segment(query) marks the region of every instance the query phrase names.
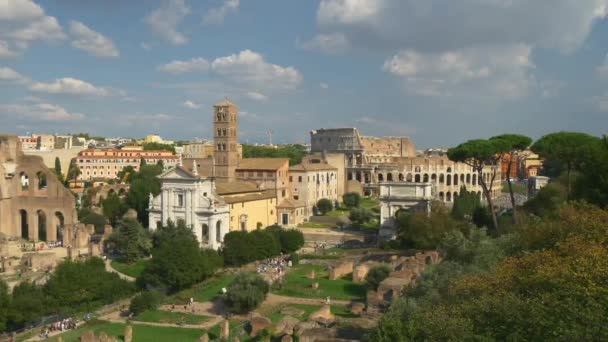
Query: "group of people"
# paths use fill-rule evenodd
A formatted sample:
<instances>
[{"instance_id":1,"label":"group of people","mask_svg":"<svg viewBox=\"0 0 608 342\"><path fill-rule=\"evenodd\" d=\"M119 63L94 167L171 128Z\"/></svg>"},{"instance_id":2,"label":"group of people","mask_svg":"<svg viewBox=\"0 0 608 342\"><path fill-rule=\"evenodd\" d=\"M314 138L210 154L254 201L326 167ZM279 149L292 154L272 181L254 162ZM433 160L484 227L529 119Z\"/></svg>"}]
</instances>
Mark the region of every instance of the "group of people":
<instances>
[{"instance_id":1,"label":"group of people","mask_svg":"<svg viewBox=\"0 0 608 342\"><path fill-rule=\"evenodd\" d=\"M285 254L281 254L280 256L271 258L257 266L257 273L269 273L273 281L281 278L284 274L286 267L292 267L292 262L289 255Z\"/></svg>"},{"instance_id":2,"label":"group of people","mask_svg":"<svg viewBox=\"0 0 608 342\"><path fill-rule=\"evenodd\" d=\"M48 338L51 333L54 332L58 331L62 332L66 330L75 329L77 324L77 322L72 318L67 318L53 323L47 326L42 327L41 336L41 337L46 338Z\"/></svg>"}]
</instances>

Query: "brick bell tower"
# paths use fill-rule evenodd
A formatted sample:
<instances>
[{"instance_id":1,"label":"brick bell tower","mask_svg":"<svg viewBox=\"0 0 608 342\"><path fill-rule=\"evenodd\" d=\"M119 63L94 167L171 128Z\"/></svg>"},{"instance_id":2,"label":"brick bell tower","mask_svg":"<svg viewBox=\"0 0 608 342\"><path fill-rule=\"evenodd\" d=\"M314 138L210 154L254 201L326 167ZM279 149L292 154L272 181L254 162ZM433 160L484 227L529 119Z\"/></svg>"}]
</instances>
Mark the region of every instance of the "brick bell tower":
<instances>
[{"instance_id":1,"label":"brick bell tower","mask_svg":"<svg viewBox=\"0 0 608 342\"><path fill-rule=\"evenodd\" d=\"M235 180L235 173L238 163L238 152L237 148L238 140L238 107L227 100L214 104L214 167L214 175L218 181L231 181Z\"/></svg>"}]
</instances>

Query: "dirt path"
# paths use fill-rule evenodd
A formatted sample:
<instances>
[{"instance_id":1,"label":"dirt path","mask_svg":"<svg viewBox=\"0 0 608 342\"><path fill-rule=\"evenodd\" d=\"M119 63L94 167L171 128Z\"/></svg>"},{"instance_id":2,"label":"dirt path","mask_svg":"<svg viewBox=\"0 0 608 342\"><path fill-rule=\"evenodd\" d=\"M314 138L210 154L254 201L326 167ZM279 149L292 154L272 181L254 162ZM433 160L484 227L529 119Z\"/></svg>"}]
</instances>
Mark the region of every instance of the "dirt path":
<instances>
[{"instance_id":1,"label":"dirt path","mask_svg":"<svg viewBox=\"0 0 608 342\"><path fill-rule=\"evenodd\" d=\"M269 293L266 299L265 304L274 305L285 303L294 304L317 305L322 305L326 304L326 299L305 298L291 297L278 295ZM330 299L330 304L335 305L350 305L353 301L338 300Z\"/></svg>"},{"instance_id":2,"label":"dirt path","mask_svg":"<svg viewBox=\"0 0 608 342\"><path fill-rule=\"evenodd\" d=\"M104 261L105 265L105 270L108 272L114 273L118 274L121 279L131 282L135 282L136 279L132 277L125 274L121 273L114 269L111 265L111 260L109 259L107 259Z\"/></svg>"}]
</instances>

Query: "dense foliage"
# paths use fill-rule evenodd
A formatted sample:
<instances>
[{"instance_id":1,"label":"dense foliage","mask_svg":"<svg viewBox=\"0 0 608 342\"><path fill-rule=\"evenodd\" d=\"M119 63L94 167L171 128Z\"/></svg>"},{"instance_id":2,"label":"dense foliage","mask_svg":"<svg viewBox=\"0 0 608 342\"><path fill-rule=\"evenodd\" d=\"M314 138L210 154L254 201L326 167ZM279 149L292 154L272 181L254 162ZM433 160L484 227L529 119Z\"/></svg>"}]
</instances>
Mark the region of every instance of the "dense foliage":
<instances>
[{"instance_id":1,"label":"dense foliage","mask_svg":"<svg viewBox=\"0 0 608 342\"><path fill-rule=\"evenodd\" d=\"M333 204L331 200L324 198L318 200L316 206L319 211L323 216L332 210L333 210Z\"/></svg>"},{"instance_id":2,"label":"dense foliage","mask_svg":"<svg viewBox=\"0 0 608 342\"><path fill-rule=\"evenodd\" d=\"M26 282L22 282L14 288L12 294L8 295L6 284L0 281L0 331L18 329L45 316L57 314L72 314L77 312L90 311L103 305L108 304L131 295L135 289L131 284L121 279L115 274L106 272L103 261L98 258L92 258L82 262L65 261L58 266L45 285L41 286Z\"/></svg>"},{"instance_id":3,"label":"dense foliage","mask_svg":"<svg viewBox=\"0 0 608 342\"><path fill-rule=\"evenodd\" d=\"M147 143L143 144L143 149L147 151L148 150L163 150L170 151L174 154L176 153L175 150L175 145L169 144L165 144L153 142L149 142L151 143Z\"/></svg>"},{"instance_id":4,"label":"dense foliage","mask_svg":"<svg viewBox=\"0 0 608 342\"><path fill-rule=\"evenodd\" d=\"M246 313L254 309L263 302L270 288L269 284L257 273L240 273L228 287L225 302L226 306L233 312L239 314Z\"/></svg>"},{"instance_id":5,"label":"dense foliage","mask_svg":"<svg viewBox=\"0 0 608 342\"><path fill-rule=\"evenodd\" d=\"M84 209L79 210L78 215L79 220L81 223L94 225L96 234L100 234L103 233L105 225L108 223L106 217L102 215L98 214L87 208L82 208Z\"/></svg>"},{"instance_id":6,"label":"dense foliage","mask_svg":"<svg viewBox=\"0 0 608 342\"><path fill-rule=\"evenodd\" d=\"M130 218L126 218L119 222L117 227L109 238L107 243L112 246L114 250L125 262L130 263L149 255L152 247L151 239L147 230L145 230L137 220Z\"/></svg>"},{"instance_id":7,"label":"dense foliage","mask_svg":"<svg viewBox=\"0 0 608 342\"><path fill-rule=\"evenodd\" d=\"M118 194L114 192L110 192L107 197L101 201L102 210L104 215L110 224L115 227L119 221L127 211L129 209L122 199Z\"/></svg>"},{"instance_id":8,"label":"dense foliage","mask_svg":"<svg viewBox=\"0 0 608 342\"><path fill-rule=\"evenodd\" d=\"M176 225L170 225L166 227L161 227L155 235L154 240L155 247L152 251L152 258L145 268L141 275L137 280L138 285L143 288L151 287L171 293L187 288L211 276L223 264L215 251L204 251L200 249L198 241L191 230L181 221Z\"/></svg>"},{"instance_id":9,"label":"dense foliage","mask_svg":"<svg viewBox=\"0 0 608 342\"><path fill-rule=\"evenodd\" d=\"M251 232L235 231L227 233L224 238L224 245L222 253L226 265L239 266L254 261L276 256L282 253L291 253L296 251L304 245L304 239L303 235L299 230L291 229L284 229L279 226L271 226L261 230L256 230Z\"/></svg>"},{"instance_id":10,"label":"dense foliage","mask_svg":"<svg viewBox=\"0 0 608 342\"><path fill-rule=\"evenodd\" d=\"M350 193L345 193L343 196L343 204L348 208L352 208L359 207L361 201L361 197L358 193L354 192L348 192Z\"/></svg>"},{"instance_id":11,"label":"dense foliage","mask_svg":"<svg viewBox=\"0 0 608 342\"><path fill-rule=\"evenodd\" d=\"M308 154L305 146L297 144L289 145L284 145L275 147L248 145L244 144L243 147L243 158L289 158L289 165L298 165L302 160L302 158Z\"/></svg>"},{"instance_id":12,"label":"dense foliage","mask_svg":"<svg viewBox=\"0 0 608 342\"><path fill-rule=\"evenodd\" d=\"M362 225L370 221L374 218L374 213L370 210L366 208L360 208L354 207L350 210L349 215L349 220L356 225Z\"/></svg>"},{"instance_id":13,"label":"dense foliage","mask_svg":"<svg viewBox=\"0 0 608 342\"><path fill-rule=\"evenodd\" d=\"M387 265L380 265L370 269L368 273L365 278L367 284L372 290L377 290L380 283L388 277L392 269Z\"/></svg>"},{"instance_id":14,"label":"dense foliage","mask_svg":"<svg viewBox=\"0 0 608 342\"><path fill-rule=\"evenodd\" d=\"M433 249L437 247L446 233L456 230L463 232L468 232L469 225L453 218L445 207L439 202L433 202L431 216L424 212L414 212L416 213L402 212L398 213L397 220L398 231L397 236L403 247L417 249Z\"/></svg>"},{"instance_id":15,"label":"dense foliage","mask_svg":"<svg viewBox=\"0 0 608 342\"><path fill-rule=\"evenodd\" d=\"M157 196L160 192L160 180L156 177L164 171L161 165L143 165L138 172L131 173L128 177L128 181L130 184L130 188L126 200L127 205L137 211L138 215L138 219L146 228L148 225L148 212L147 212L150 194Z\"/></svg>"},{"instance_id":16,"label":"dense foliage","mask_svg":"<svg viewBox=\"0 0 608 342\"><path fill-rule=\"evenodd\" d=\"M149 291L145 291L133 297L130 303L129 309L133 314L137 315L145 311L150 310L154 310L158 308L162 303L164 297L163 293L153 290Z\"/></svg>"}]
</instances>

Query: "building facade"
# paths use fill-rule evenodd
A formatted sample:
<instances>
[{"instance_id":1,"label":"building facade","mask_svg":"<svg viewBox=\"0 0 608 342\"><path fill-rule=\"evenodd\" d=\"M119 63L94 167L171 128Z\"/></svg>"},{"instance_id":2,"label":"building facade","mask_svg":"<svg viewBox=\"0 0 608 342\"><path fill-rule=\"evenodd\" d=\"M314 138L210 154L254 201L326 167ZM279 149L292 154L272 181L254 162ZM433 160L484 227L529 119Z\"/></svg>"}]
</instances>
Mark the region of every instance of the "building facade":
<instances>
[{"instance_id":1,"label":"building facade","mask_svg":"<svg viewBox=\"0 0 608 342\"><path fill-rule=\"evenodd\" d=\"M178 165L159 176L161 184L161 194L156 197L151 196L149 206L149 227L152 232L170 221L175 222L182 221L193 230L202 248L211 248L216 250L221 247L225 236L229 231L229 206L217 193L215 187L215 181L211 178L204 178Z\"/></svg>"},{"instance_id":2,"label":"building facade","mask_svg":"<svg viewBox=\"0 0 608 342\"><path fill-rule=\"evenodd\" d=\"M238 150L237 146L238 142L238 107L234 104L228 101L223 101L214 105L214 143L215 147L214 154L214 173L218 181L230 181L235 180L235 173L239 158Z\"/></svg>"},{"instance_id":3,"label":"building facade","mask_svg":"<svg viewBox=\"0 0 608 342\"><path fill-rule=\"evenodd\" d=\"M64 230L77 223L77 216L75 206L75 197L58 180L54 172L45 166L40 157L23 155L20 140L15 136L2 135L0 139L0 233L10 237L16 237L28 240L53 242L58 241L64 241Z\"/></svg>"},{"instance_id":4,"label":"building facade","mask_svg":"<svg viewBox=\"0 0 608 342\"><path fill-rule=\"evenodd\" d=\"M217 183L217 192L229 206L230 217L229 222L230 231L250 231L277 224L277 218L276 207L277 203L276 192L272 189L261 189L252 182L237 181L230 182L221 182Z\"/></svg>"},{"instance_id":5,"label":"building facade","mask_svg":"<svg viewBox=\"0 0 608 342\"><path fill-rule=\"evenodd\" d=\"M302 163L289 168L289 180L291 200L302 202L304 206L304 216L309 217L314 215L314 209L317 203L321 199L328 199L335 203L338 199L338 178L337 169L329 164L306 163Z\"/></svg>"},{"instance_id":6,"label":"building facade","mask_svg":"<svg viewBox=\"0 0 608 342\"><path fill-rule=\"evenodd\" d=\"M177 165L179 161L179 157L172 154L172 151L162 150L150 150L146 151L140 148L127 147L122 149L88 149L81 151L76 159L76 165L80 170L81 173L78 179L89 181L95 179L112 179L117 178L119 172L121 172L125 167L129 166L133 167L136 171L138 170L142 159L148 164L155 164L162 162L166 170Z\"/></svg>"},{"instance_id":7,"label":"building facade","mask_svg":"<svg viewBox=\"0 0 608 342\"><path fill-rule=\"evenodd\" d=\"M266 189L272 189L276 190L276 198L280 201L288 197L289 187L288 181L289 165L289 160L284 158L248 158L244 159L240 159L236 172L236 179L255 183L259 188Z\"/></svg>"}]
</instances>

